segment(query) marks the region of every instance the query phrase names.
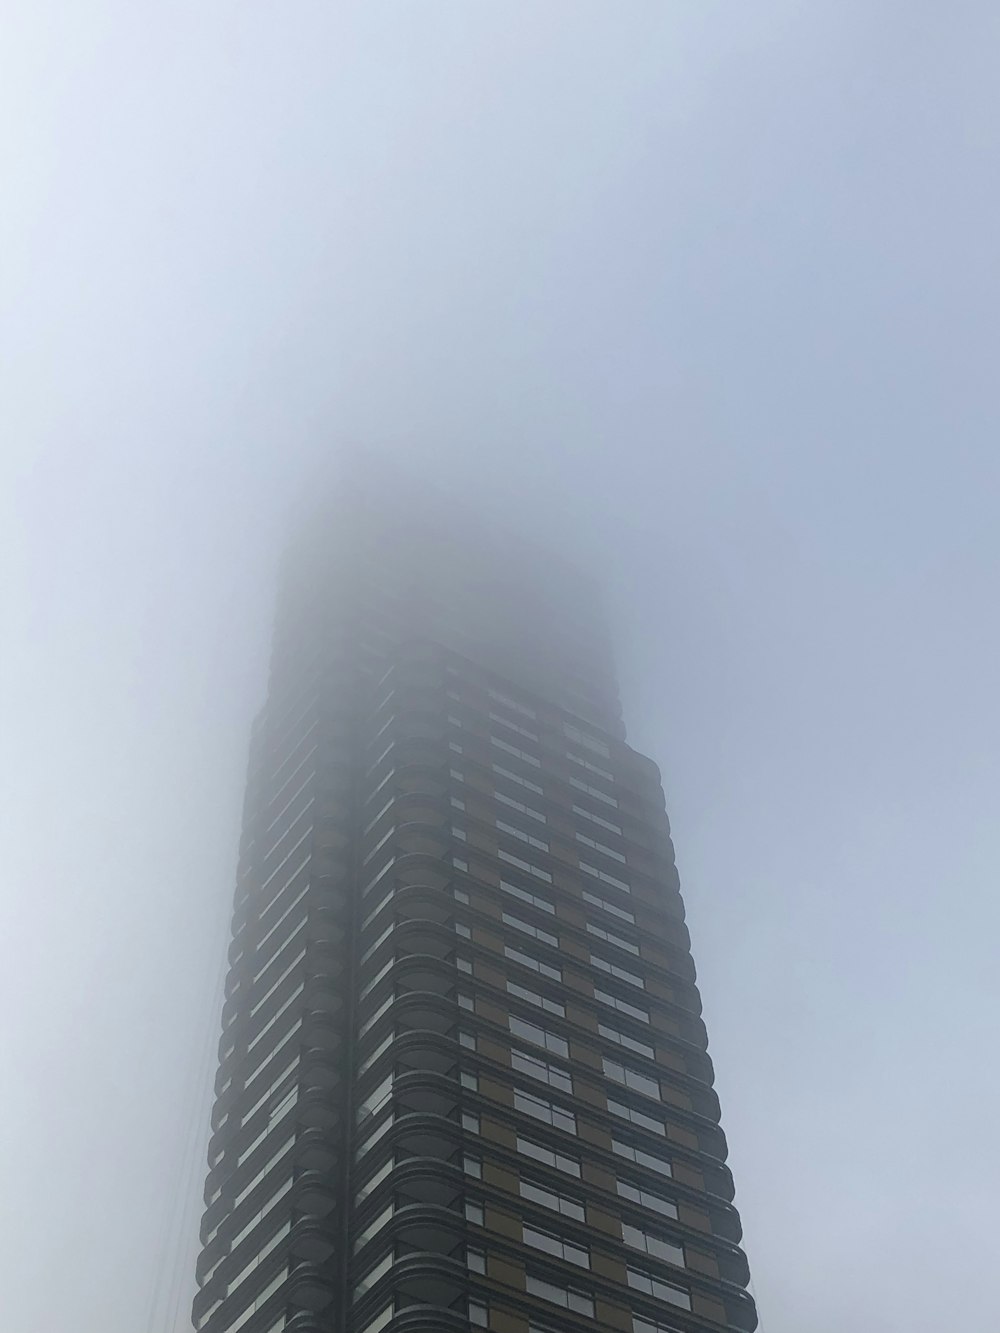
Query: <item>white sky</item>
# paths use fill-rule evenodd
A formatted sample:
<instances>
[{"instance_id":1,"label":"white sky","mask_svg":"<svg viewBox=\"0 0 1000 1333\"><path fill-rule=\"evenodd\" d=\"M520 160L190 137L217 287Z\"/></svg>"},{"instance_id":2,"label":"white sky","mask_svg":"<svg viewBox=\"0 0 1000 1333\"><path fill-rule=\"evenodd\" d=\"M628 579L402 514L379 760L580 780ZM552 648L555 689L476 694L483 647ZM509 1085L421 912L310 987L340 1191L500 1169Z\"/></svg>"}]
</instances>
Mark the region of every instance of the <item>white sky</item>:
<instances>
[{"instance_id":1,"label":"white sky","mask_svg":"<svg viewBox=\"0 0 1000 1333\"><path fill-rule=\"evenodd\" d=\"M0 1126L4 1324L23 1333L181 1333L186 1316L202 1161L201 1069L217 1034L215 999L233 877L249 719L262 697L276 553L288 501L317 464L352 447L406 462L529 530L547 530L603 569L613 598L629 735L663 767L763 1333L934 1333L995 1323L996 1065L1000 735L997 689L1000 8L986 0L732 0L290 2L35 0L6 10L0 57L0 573L0 729L7 753L0 816L6 906L0 956L7 1080Z\"/></svg>"}]
</instances>

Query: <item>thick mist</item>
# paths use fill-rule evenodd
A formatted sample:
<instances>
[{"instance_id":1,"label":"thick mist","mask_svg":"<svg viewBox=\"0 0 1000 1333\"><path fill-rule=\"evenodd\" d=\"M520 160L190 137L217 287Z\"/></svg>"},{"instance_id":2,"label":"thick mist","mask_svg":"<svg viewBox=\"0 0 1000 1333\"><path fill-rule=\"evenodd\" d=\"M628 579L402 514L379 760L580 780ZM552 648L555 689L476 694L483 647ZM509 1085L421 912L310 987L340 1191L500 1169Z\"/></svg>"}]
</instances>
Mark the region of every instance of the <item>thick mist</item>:
<instances>
[{"instance_id":1,"label":"thick mist","mask_svg":"<svg viewBox=\"0 0 1000 1333\"><path fill-rule=\"evenodd\" d=\"M214 1052L250 721L264 694L278 557L303 495L334 484L344 458L373 457L388 476L434 484L469 524L480 515L556 546L604 582L630 741L661 765L763 1333L923 1332L991 1326L997 1099L998 635L997 266L1000 18L995 4L681 0L320 3L38 0L9 13L0 58L0 382L4 927L0 963L7 1087L0 1127L4 1325L21 1333L181 1333L188 1325Z\"/></svg>"}]
</instances>

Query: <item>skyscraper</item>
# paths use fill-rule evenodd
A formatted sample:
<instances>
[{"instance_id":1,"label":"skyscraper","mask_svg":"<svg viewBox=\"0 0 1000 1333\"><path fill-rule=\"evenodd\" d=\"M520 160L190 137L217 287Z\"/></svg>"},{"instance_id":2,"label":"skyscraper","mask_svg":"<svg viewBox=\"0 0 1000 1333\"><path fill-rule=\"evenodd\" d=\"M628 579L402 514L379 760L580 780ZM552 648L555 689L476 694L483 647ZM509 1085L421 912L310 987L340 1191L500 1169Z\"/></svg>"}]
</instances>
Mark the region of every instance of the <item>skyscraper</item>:
<instances>
[{"instance_id":1,"label":"skyscraper","mask_svg":"<svg viewBox=\"0 0 1000 1333\"><path fill-rule=\"evenodd\" d=\"M284 561L267 702L253 727L193 1321L204 1333L444 1333L481 1327L504 1333L569 1333L591 1327L633 1333L706 1333L757 1326L713 1079L658 769L626 744L607 638L588 582L520 537L491 537L446 508L427 517L361 490L303 526Z\"/></svg>"}]
</instances>

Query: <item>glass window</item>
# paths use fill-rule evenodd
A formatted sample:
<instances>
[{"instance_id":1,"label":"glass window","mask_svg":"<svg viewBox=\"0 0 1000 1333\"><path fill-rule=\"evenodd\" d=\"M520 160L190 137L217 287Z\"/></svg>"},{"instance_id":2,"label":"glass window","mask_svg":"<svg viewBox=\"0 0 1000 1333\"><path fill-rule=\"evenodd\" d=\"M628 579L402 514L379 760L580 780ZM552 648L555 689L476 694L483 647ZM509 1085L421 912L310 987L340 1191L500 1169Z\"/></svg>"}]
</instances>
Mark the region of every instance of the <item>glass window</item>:
<instances>
[{"instance_id":1,"label":"glass window","mask_svg":"<svg viewBox=\"0 0 1000 1333\"><path fill-rule=\"evenodd\" d=\"M572 1079L569 1073L547 1062L515 1049L511 1053L511 1066L517 1071L538 1079L550 1086L566 1092L572 1092Z\"/></svg>"},{"instance_id":2,"label":"glass window","mask_svg":"<svg viewBox=\"0 0 1000 1333\"><path fill-rule=\"evenodd\" d=\"M589 933L635 956L639 955L639 946L635 943L626 939L602 926L588 922L586 928Z\"/></svg>"},{"instance_id":3,"label":"glass window","mask_svg":"<svg viewBox=\"0 0 1000 1333\"><path fill-rule=\"evenodd\" d=\"M515 1089L514 1094L514 1108L519 1112L530 1116L546 1124L572 1134L576 1134L576 1119L575 1115L552 1103L534 1095Z\"/></svg>"},{"instance_id":4,"label":"glass window","mask_svg":"<svg viewBox=\"0 0 1000 1333\"><path fill-rule=\"evenodd\" d=\"M577 830L575 837L577 841L623 864L627 864L627 859L624 854L609 846L593 839Z\"/></svg>"},{"instance_id":5,"label":"glass window","mask_svg":"<svg viewBox=\"0 0 1000 1333\"><path fill-rule=\"evenodd\" d=\"M562 981L561 969L556 968L523 952L511 946L505 946L504 951L505 957L547 978L557 981Z\"/></svg>"},{"instance_id":6,"label":"glass window","mask_svg":"<svg viewBox=\"0 0 1000 1333\"><path fill-rule=\"evenodd\" d=\"M550 850L548 842L504 821L497 819L494 824L498 830L516 838L528 845L547 852Z\"/></svg>"},{"instance_id":7,"label":"glass window","mask_svg":"<svg viewBox=\"0 0 1000 1333\"><path fill-rule=\"evenodd\" d=\"M672 1166L669 1160L656 1155L619 1140L612 1139L612 1149L615 1154L637 1165L668 1177L672 1177Z\"/></svg>"},{"instance_id":8,"label":"glass window","mask_svg":"<svg viewBox=\"0 0 1000 1333\"><path fill-rule=\"evenodd\" d=\"M541 823L547 823L547 818L545 814L495 789L494 794L496 801L527 816L532 818Z\"/></svg>"},{"instance_id":9,"label":"glass window","mask_svg":"<svg viewBox=\"0 0 1000 1333\"><path fill-rule=\"evenodd\" d=\"M572 809L575 814L598 826L621 836L623 835L623 829L619 824L604 818L587 809L573 803Z\"/></svg>"},{"instance_id":10,"label":"glass window","mask_svg":"<svg viewBox=\"0 0 1000 1333\"><path fill-rule=\"evenodd\" d=\"M559 1017L565 1017L565 1006L561 1003L508 980L506 984L507 993Z\"/></svg>"},{"instance_id":11,"label":"glass window","mask_svg":"<svg viewBox=\"0 0 1000 1333\"><path fill-rule=\"evenodd\" d=\"M539 1229L525 1222L522 1229L524 1243L534 1248L584 1268L590 1268L589 1249L556 1235Z\"/></svg>"},{"instance_id":12,"label":"glass window","mask_svg":"<svg viewBox=\"0 0 1000 1333\"><path fill-rule=\"evenodd\" d=\"M528 1139L517 1136L517 1148L519 1155L525 1156L561 1171L576 1178L581 1178L581 1166L578 1160Z\"/></svg>"},{"instance_id":13,"label":"glass window","mask_svg":"<svg viewBox=\"0 0 1000 1333\"><path fill-rule=\"evenodd\" d=\"M645 1129L660 1136L665 1137L666 1131L664 1123L637 1109L618 1102L609 1097L607 1101L607 1106L610 1113L634 1125Z\"/></svg>"},{"instance_id":14,"label":"glass window","mask_svg":"<svg viewBox=\"0 0 1000 1333\"><path fill-rule=\"evenodd\" d=\"M595 1313L593 1300L587 1293L571 1288L562 1286L528 1273L526 1277L526 1291L531 1295L567 1309L593 1318Z\"/></svg>"},{"instance_id":15,"label":"glass window","mask_svg":"<svg viewBox=\"0 0 1000 1333\"><path fill-rule=\"evenodd\" d=\"M584 901L600 908L607 913L631 924L635 924L635 919L632 912L604 898L584 890L582 896Z\"/></svg>"},{"instance_id":16,"label":"glass window","mask_svg":"<svg viewBox=\"0 0 1000 1333\"><path fill-rule=\"evenodd\" d=\"M604 972L639 988L644 990L644 981L642 977L598 955L591 954L590 959L592 965Z\"/></svg>"},{"instance_id":17,"label":"glass window","mask_svg":"<svg viewBox=\"0 0 1000 1333\"><path fill-rule=\"evenodd\" d=\"M691 1300L689 1292L682 1288L640 1270L628 1268L627 1273L628 1284L632 1289L687 1310L691 1310Z\"/></svg>"},{"instance_id":18,"label":"glass window","mask_svg":"<svg viewBox=\"0 0 1000 1333\"><path fill-rule=\"evenodd\" d=\"M685 1254L682 1246L652 1234L642 1228L626 1223L622 1223L622 1233L624 1243L653 1257L681 1267L685 1266Z\"/></svg>"},{"instance_id":19,"label":"glass window","mask_svg":"<svg viewBox=\"0 0 1000 1333\"><path fill-rule=\"evenodd\" d=\"M497 853L500 860L536 877L547 883L552 883L552 877L549 872L508 852L504 848L499 848Z\"/></svg>"},{"instance_id":20,"label":"glass window","mask_svg":"<svg viewBox=\"0 0 1000 1333\"><path fill-rule=\"evenodd\" d=\"M624 1065L617 1061L603 1057L603 1069L606 1076L619 1082L632 1089L659 1100L660 1096L660 1087L657 1079L650 1077L639 1071Z\"/></svg>"},{"instance_id":21,"label":"glass window","mask_svg":"<svg viewBox=\"0 0 1000 1333\"><path fill-rule=\"evenodd\" d=\"M619 1196L625 1199L649 1209L669 1218L678 1219L677 1205L671 1201L624 1180L619 1179L616 1183Z\"/></svg>"},{"instance_id":22,"label":"glass window","mask_svg":"<svg viewBox=\"0 0 1000 1333\"><path fill-rule=\"evenodd\" d=\"M503 923L553 947L558 947L558 938L554 935L533 924L529 923L506 912L502 912L502 919Z\"/></svg>"},{"instance_id":23,"label":"glass window","mask_svg":"<svg viewBox=\"0 0 1000 1333\"><path fill-rule=\"evenodd\" d=\"M500 886L502 891L513 897L530 904L538 909L550 914L555 914L555 907L550 901L537 894L505 880L501 879Z\"/></svg>"},{"instance_id":24,"label":"glass window","mask_svg":"<svg viewBox=\"0 0 1000 1333\"><path fill-rule=\"evenodd\" d=\"M585 1208L580 1201L528 1180L520 1179L519 1184L519 1192L522 1198L580 1222L585 1221Z\"/></svg>"},{"instance_id":25,"label":"glass window","mask_svg":"<svg viewBox=\"0 0 1000 1333\"><path fill-rule=\"evenodd\" d=\"M538 795L543 795L543 790L541 787L522 776L508 769L494 763L491 767L493 772Z\"/></svg>"},{"instance_id":26,"label":"glass window","mask_svg":"<svg viewBox=\"0 0 1000 1333\"><path fill-rule=\"evenodd\" d=\"M597 1000L617 1011L648 1024L651 1020L648 1012L612 994L599 989L595 987L594 995Z\"/></svg>"},{"instance_id":27,"label":"glass window","mask_svg":"<svg viewBox=\"0 0 1000 1333\"><path fill-rule=\"evenodd\" d=\"M564 1057L568 1057L569 1049L567 1040L559 1035L548 1031L533 1023L529 1022L514 1015L509 1015L509 1028L512 1034L541 1046L546 1050Z\"/></svg>"},{"instance_id":28,"label":"glass window","mask_svg":"<svg viewBox=\"0 0 1000 1333\"><path fill-rule=\"evenodd\" d=\"M600 1035L628 1049L652 1059L656 1056L653 1046L641 1041L618 1029L599 1022L598 1027Z\"/></svg>"}]
</instances>

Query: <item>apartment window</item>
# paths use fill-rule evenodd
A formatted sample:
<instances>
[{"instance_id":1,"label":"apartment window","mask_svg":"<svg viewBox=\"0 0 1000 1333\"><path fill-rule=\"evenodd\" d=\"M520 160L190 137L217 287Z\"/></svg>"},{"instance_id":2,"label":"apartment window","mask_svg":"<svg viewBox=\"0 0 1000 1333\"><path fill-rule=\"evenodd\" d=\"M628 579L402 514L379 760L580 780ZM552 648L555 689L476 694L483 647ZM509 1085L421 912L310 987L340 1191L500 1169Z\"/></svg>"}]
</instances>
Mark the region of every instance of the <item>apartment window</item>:
<instances>
[{"instance_id":1,"label":"apartment window","mask_svg":"<svg viewBox=\"0 0 1000 1333\"><path fill-rule=\"evenodd\" d=\"M380 1212L356 1237L353 1248L355 1253L359 1251L383 1229L391 1219L394 1213L395 1205L391 1203Z\"/></svg>"},{"instance_id":2,"label":"apartment window","mask_svg":"<svg viewBox=\"0 0 1000 1333\"><path fill-rule=\"evenodd\" d=\"M363 1098L356 1109L356 1119L358 1123L366 1118L375 1114L391 1095L394 1078L393 1072L389 1075Z\"/></svg>"},{"instance_id":3,"label":"apartment window","mask_svg":"<svg viewBox=\"0 0 1000 1333\"><path fill-rule=\"evenodd\" d=\"M505 957L509 960L519 964L549 979L561 982L562 978L561 969L556 968L521 951L511 946L505 946L504 951Z\"/></svg>"},{"instance_id":4,"label":"apartment window","mask_svg":"<svg viewBox=\"0 0 1000 1333\"><path fill-rule=\"evenodd\" d=\"M622 1234L624 1243L653 1257L681 1267L685 1267L685 1254L682 1246L649 1233L645 1229L626 1223L622 1223Z\"/></svg>"},{"instance_id":5,"label":"apartment window","mask_svg":"<svg viewBox=\"0 0 1000 1333\"><path fill-rule=\"evenodd\" d=\"M533 755L503 741L495 736L490 736L491 744L503 752L517 758L535 768L541 768L541 761Z\"/></svg>"},{"instance_id":6,"label":"apartment window","mask_svg":"<svg viewBox=\"0 0 1000 1333\"><path fill-rule=\"evenodd\" d=\"M518 1135L517 1140L517 1150L519 1155L530 1158L543 1164L552 1167L578 1179L581 1177L581 1166L579 1161L571 1157Z\"/></svg>"},{"instance_id":7,"label":"apartment window","mask_svg":"<svg viewBox=\"0 0 1000 1333\"><path fill-rule=\"evenodd\" d=\"M368 864L391 837L395 832L395 826L391 826L387 831L365 857L362 863L363 866Z\"/></svg>"},{"instance_id":8,"label":"apartment window","mask_svg":"<svg viewBox=\"0 0 1000 1333\"><path fill-rule=\"evenodd\" d=\"M466 1266L469 1271L479 1274L485 1275L486 1269L486 1258L485 1251L467 1246L466 1253Z\"/></svg>"},{"instance_id":9,"label":"apartment window","mask_svg":"<svg viewBox=\"0 0 1000 1333\"><path fill-rule=\"evenodd\" d=\"M611 782L614 782L614 775L606 769L594 763L583 756L568 750L565 755L568 759L586 770Z\"/></svg>"},{"instance_id":10,"label":"apartment window","mask_svg":"<svg viewBox=\"0 0 1000 1333\"><path fill-rule=\"evenodd\" d=\"M548 1031L532 1023L512 1015L508 1017L511 1034L538 1045L550 1052L568 1058L569 1050L567 1040L559 1035Z\"/></svg>"},{"instance_id":11,"label":"apartment window","mask_svg":"<svg viewBox=\"0 0 1000 1333\"><path fill-rule=\"evenodd\" d=\"M497 819L494 824L498 830L521 841L534 848L548 852L549 848L548 842L534 836L515 826L510 825L503 821Z\"/></svg>"},{"instance_id":12,"label":"apartment window","mask_svg":"<svg viewBox=\"0 0 1000 1333\"><path fill-rule=\"evenodd\" d=\"M615 809L619 808L619 802L615 797L599 789L594 788L579 778L570 776L569 781L570 785L575 788Z\"/></svg>"},{"instance_id":13,"label":"apartment window","mask_svg":"<svg viewBox=\"0 0 1000 1333\"><path fill-rule=\"evenodd\" d=\"M594 996L600 1002L620 1012L645 1023L650 1023L650 1017L648 1012L612 994L599 989L595 987Z\"/></svg>"},{"instance_id":14,"label":"apartment window","mask_svg":"<svg viewBox=\"0 0 1000 1333\"><path fill-rule=\"evenodd\" d=\"M507 993L559 1017L565 1017L565 1006L561 1003L508 980L506 984Z\"/></svg>"},{"instance_id":15,"label":"apartment window","mask_svg":"<svg viewBox=\"0 0 1000 1333\"><path fill-rule=\"evenodd\" d=\"M593 1318L595 1314L593 1299L586 1293L573 1288L563 1286L535 1276L529 1273L526 1277L526 1292L531 1295L561 1307Z\"/></svg>"},{"instance_id":16,"label":"apartment window","mask_svg":"<svg viewBox=\"0 0 1000 1333\"><path fill-rule=\"evenodd\" d=\"M490 720L499 723L519 735L535 743L539 742L539 737L537 733L491 710L488 715Z\"/></svg>"},{"instance_id":17,"label":"apartment window","mask_svg":"<svg viewBox=\"0 0 1000 1333\"><path fill-rule=\"evenodd\" d=\"M456 967L460 972L471 975L473 971L473 963L468 959L460 956L456 958Z\"/></svg>"},{"instance_id":18,"label":"apartment window","mask_svg":"<svg viewBox=\"0 0 1000 1333\"><path fill-rule=\"evenodd\" d=\"M585 1208L579 1200L564 1195L529 1180L520 1179L519 1184L519 1195L524 1199L580 1222L585 1222Z\"/></svg>"},{"instance_id":19,"label":"apartment window","mask_svg":"<svg viewBox=\"0 0 1000 1333\"><path fill-rule=\"evenodd\" d=\"M460 754L463 753L462 745L454 741L449 741L448 747L450 751Z\"/></svg>"},{"instance_id":20,"label":"apartment window","mask_svg":"<svg viewBox=\"0 0 1000 1333\"><path fill-rule=\"evenodd\" d=\"M628 1049L652 1059L656 1056L653 1046L636 1039L624 1032L599 1022L598 1027L600 1035Z\"/></svg>"},{"instance_id":21,"label":"apartment window","mask_svg":"<svg viewBox=\"0 0 1000 1333\"><path fill-rule=\"evenodd\" d=\"M627 1273L628 1284L631 1288L651 1297L668 1302L686 1310L691 1310L691 1300L689 1292L682 1288L640 1270L628 1268Z\"/></svg>"},{"instance_id":22,"label":"apartment window","mask_svg":"<svg viewBox=\"0 0 1000 1333\"><path fill-rule=\"evenodd\" d=\"M360 993L359 999L364 999L378 984L388 973L395 964L395 956L389 958L386 962L379 970L366 984Z\"/></svg>"},{"instance_id":23,"label":"apartment window","mask_svg":"<svg viewBox=\"0 0 1000 1333\"><path fill-rule=\"evenodd\" d=\"M553 947L558 947L558 941L557 937L539 927L527 922L508 913L502 912L502 920L504 924L520 931L527 935Z\"/></svg>"},{"instance_id":24,"label":"apartment window","mask_svg":"<svg viewBox=\"0 0 1000 1333\"><path fill-rule=\"evenodd\" d=\"M576 1133L576 1118L574 1114L546 1100L515 1088L514 1093L514 1109L555 1128L574 1134Z\"/></svg>"},{"instance_id":25,"label":"apartment window","mask_svg":"<svg viewBox=\"0 0 1000 1333\"><path fill-rule=\"evenodd\" d=\"M597 907L611 915L630 924L635 924L635 918L633 913L615 903L605 899L584 889L582 894L583 900L589 904Z\"/></svg>"},{"instance_id":26,"label":"apartment window","mask_svg":"<svg viewBox=\"0 0 1000 1333\"><path fill-rule=\"evenodd\" d=\"M466 807L465 801L460 798L452 796L450 799L451 806L460 811L465 811Z\"/></svg>"},{"instance_id":27,"label":"apartment window","mask_svg":"<svg viewBox=\"0 0 1000 1333\"><path fill-rule=\"evenodd\" d=\"M463 1131L479 1136L481 1130L480 1117L476 1114L469 1112L463 1112L461 1116L461 1123Z\"/></svg>"},{"instance_id":28,"label":"apartment window","mask_svg":"<svg viewBox=\"0 0 1000 1333\"><path fill-rule=\"evenodd\" d=\"M450 777L456 781L460 782L464 782L464 777L463 772L453 767L449 769Z\"/></svg>"},{"instance_id":29,"label":"apartment window","mask_svg":"<svg viewBox=\"0 0 1000 1333\"><path fill-rule=\"evenodd\" d=\"M462 938L471 939L471 931L469 927L463 923L459 922L455 922L455 932Z\"/></svg>"},{"instance_id":30,"label":"apartment window","mask_svg":"<svg viewBox=\"0 0 1000 1333\"><path fill-rule=\"evenodd\" d=\"M501 879L500 886L502 891L541 910L553 915L555 914L555 907L549 900L517 885Z\"/></svg>"},{"instance_id":31,"label":"apartment window","mask_svg":"<svg viewBox=\"0 0 1000 1333\"><path fill-rule=\"evenodd\" d=\"M465 1206L465 1217L468 1222L474 1225L485 1226L485 1218L483 1205L479 1203L471 1201L466 1201Z\"/></svg>"},{"instance_id":32,"label":"apartment window","mask_svg":"<svg viewBox=\"0 0 1000 1333\"><path fill-rule=\"evenodd\" d=\"M543 795L543 788L539 786L528 779L506 768L494 763L491 765L492 771L498 775L503 777L527 790L539 795Z\"/></svg>"},{"instance_id":33,"label":"apartment window","mask_svg":"<svg viewBox=\"0 0 1000 1333\"><path fill-rule=\"evenodd\" d=\"M395 1165L395 1159L391 1158L386 1162L359 1188L355 1198L356 1206L361 1204L391 1173Z\"/></svg>"},{"instance_id":34,"label":"apartment window","mask_svg":"<svg viewBox=\"0 0 1000 1333\"><path fill-rule=\"evenodd\" d=\"M660 1100L660 1087L658 1081L636 1070L606 1057L602 1061L605 1075L623 1084L629 1088Z\"/></svg>"},{"instance_id":35,"label":"apartment window","mask_svg":"<svg viewBox=\"0 0 1000 1333\"><path fill-rule=\"evenodd\" d=\"M630 885L614 876L592 865L581 860L578 867L586 873L602 882L610 885L626 893L631 893Z\"/></svg>"},{"instance_id":36,"label":"apartment window","mask_svg":"<svg viewBox=\"0 0 1000 1333\"><path fill-rule=\"evenodd\" d=\"M627 864L627 859L624 854L592 838L577 831L575 837L577 841L617 861L622 864Z\"/></svg>"},{"instance_id":37,"label":"apartment window","mask_svg":"<svg viewBox=\"0 0 1000 1333\"><path fill-rule=\"evenodd\" d=\"M459 1032L459 1043L463 1048L471 1050L476 1050L476 1038L474 1034L463 1030Z\"/></svg>"},{"instance_id":38,"label":"apartment window","mask_svg":"<svg viewBox=\"0 0 1000 1333\"><path fill-rule=\"evenodd\" d=\"M657 1321L653 1321L633 1315L632 1324L632 1333L680 1333L676 1325L668 1325Z\"/></svg>"},{"instance_id":39,"label":"apartment window","mask_svg":"<svg viewBox=\"0 0 1000 1333\"><path fill-rule=\"evenodd\" d=\"M564 723L564 735L570 740L576 743L581 744L595 753L605 758L611 758L610 747L602 740L583 731L572 724Z\"/></svg>"},{"instance_id":40,"label":"apartment window","mask_svg":"<svg viewBox=\"0 0 1000 1333\"><path fill-rule=\"evenodd\" d=\"M624 968L605 959L598 955L591 954L590 960L593 966L604 972L639 988L644 990L644 980L639 976Z\"/></svg>"},{"instance_id":41,"label":"apartment window","mask_svg":"<svg viewBox=\"0 0 1000 1333\"><path fill-rule=\"evenodd\" d=\"M364 1022L359 1029L359 1037L363 1037L370 1029L384 1014L391 1006L394 1002L395 996L390 994Z\"/></svg>"},{"instance_id":42,"label":"apartment window","mask_svg":"<svg viewBox=\"0 0 1000 1333\"><path fill-rule=\"evenodd\" d=\"M383 1277L395 1263L395 1253L391 1250L355 1284L353 1291L353 1302L356 1302Z\"/></svg>"},{"instance_id":43,"label":"apartment window","mask_svg":"<svg viewBox=\"0 0 1000 1333\"><path fill-rule=\"evenodd\" d=\"M478 1091L478 1076L474 1073L464 1070L460 1072L460 1086L464 1089L471 1091Z\"/></svg>"},{"instance_id":44,"label":"apartment window","mask_svg":"<svg viewBox=\"0 0 1000 1333\"><path fill-rule=\"evenodd\" d=\"M470 1155L465 1155L463 1159L463 1167L464 1173L474 1179L482 1179L482 1161L477 1157Z\"/></svg>"},{"instance_id":45,"label":"apartment window","mask_svg":"<svg viewBox=\"0 0 1000 1333\"><path fill-rule=\"evenodd\" d=\"M676 1220L678 1216L678 1208L674 1202L620 1179L616 1181L618 1193L620 1197L665 1216Z\"/></svg>"},{"instance_id":46,"label":"apartment window","mask_svg":"<svg viewBox=\"0 0 1000 1333\"><path fill-rule=\"evenodd\" d=\"M533 709L515 700L508 696L490 688L488 692L490 699L532 720L536 719L536 714Z\"/></svg>"},{"instance_id":47,"label":"apartment window","mask_svg":"<svg viewBox=\"0 0 1000 1333\"><path fill-rule=\"evenodd\" d=\"M391 1045L395 1039L395 1033L391 1030L388 1035L378 1044L364 1060L358 1068L358 1076L363 1075L380 1057Z\"/></svg>"},{"instance_id":48,"label":"apartment window","mask_svg":"<svg viewBox=\"0 0 1000 1333\"><path fill-rule=\"evenodd\" d=\"M454 837L462 841L467 841L467 836L464 830L457 826L451 826L451 832Z\"/></svg>"},{"instance_id":49,"label":"apartment window","mask_svg":"<svg viewBox=\"0 0 1000 1333\"><path fill-rule=\"evenodd\" d=\"M454 900L460 904L468 906L470 902L469 894L465 890L454 888L452 892ZM457 864L455 860L453 858L453 864ZM457 868L463 868L458 865Z\"/></svg>"},{"instance_id":50,"label":"apartment window","mask_svg":"<svg viewBox=\"0 0 1000 1333\"><path fill-rule=\"evenodd\" d=\"M361 1333L380 1333L390 1321L394 1314L394 1304L389 1304L365 1326Z\"/></svg>"},{"instance_id":51,"label":"apartment window","mask_svg":"<svg viewBox=\"0 0 1000 1333\"><path fill-rule=\"evenodd\" d=\"M666 1135L665 1125L660 1121L637 1109L618 1102L608 1097L607 1102L608 1111L633 1125L663 1137Z\"/></svg>"},{"instance_id":52,"label":"apartment window","mask_svg":"<svg viewBox=\"0 0 1000 1333\"><path fill-rule=\"evenodd\" d=\"M482 1327L489 1327L489 1315L488 1306L483 1302L474 1300L470 1300L468 1304L468 1318L471 1325Z\"/></svg>"},{"instance_id":53,"label":"apartment window","mask_svg":"<svg viewBox=\"0 0 1000 1333\"><path fill-rule=\"evenodd\" d=\"M572 804L572 809L575 814L584 819L618 835L623 837L623 830L621 826L594 813L576 804Z\"/></svg>"},{"instance_id":54,"label":"apartment window","mask_svg":"<svg viewBox=\"0 0 1000 1333\"><path fill-rule=\"evenodd\" d=\"M453 855L452 860L453 867L458 870L464 872L468 872L469 868L469 864L466 859ZM454 896L461 901L457 890ZM467 894L463 901L468 901Z\"/></svg>"},{"instance_id":55,"label":"apartment window","mask_svg":"<svg viewBox=\"0 0 1000 1333\"><path fill-rule=\"evenodd\" d=\"M528 1224L524 1224L522 1230L524 1243L534 1248L583 1268L590 1268L589 1250L554 1234L536 1228Z\"/></svg>"},{"instance_id":56,"label":"apartment window","mask_svg":"<svg viewBox=\"0 0 1000 1333\"><path fill-rule=\"evenodd\" d=\"M548 883L552 883L552 877L549 872L508 852L501 847L498 851L499 859L520 869Z\"/></svg>"},{"instance_id":57,"label":"apartment window","mask_svg":"<svg viewBox=\"0 0 1000 1333\"><path fill-rule=\"evenodd\" d=\"M475 1003L473 997L465 994L459 993L457 998L459 1007L473 1013L475 1009Z\"/></svg>"},{"instance_id":58,"label":"apartment window","mask_svg":"<svg viewBox=\"0 0 1000 1333\"><path fill-rule=\"evenodd\" d=\"M496 801L541 823L547 823L547 818L545 814L524 803L506 795L498 790L493 790Z\"/></svg>"},{"instance_id":59,"label":"apartment window","mask_svg":"<svg viewBox=\"0 0 1000 1333\"><path fill-rule=\"evenodd\" d=\"M511 1053L511 1062L512 1068L562 1091L572 1092L572 1078L567 1072L527 1053L514 1049Z\"/></svg>"},{"instance_id":60,"label":"apartment window","mask_svg":"<svg viewBox=\"0 0 1000 1333\"><path fill-rule=\"evenodd\" d=\"M586 927L587 932L602 940L635 956L639 956L639 946L633 942L626 939L613 932L608 931L604 927L588 922Z\"/></svg>"}]
</instances>

